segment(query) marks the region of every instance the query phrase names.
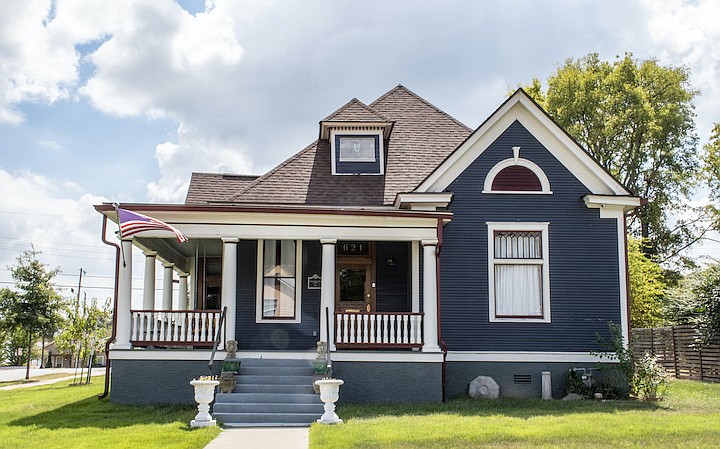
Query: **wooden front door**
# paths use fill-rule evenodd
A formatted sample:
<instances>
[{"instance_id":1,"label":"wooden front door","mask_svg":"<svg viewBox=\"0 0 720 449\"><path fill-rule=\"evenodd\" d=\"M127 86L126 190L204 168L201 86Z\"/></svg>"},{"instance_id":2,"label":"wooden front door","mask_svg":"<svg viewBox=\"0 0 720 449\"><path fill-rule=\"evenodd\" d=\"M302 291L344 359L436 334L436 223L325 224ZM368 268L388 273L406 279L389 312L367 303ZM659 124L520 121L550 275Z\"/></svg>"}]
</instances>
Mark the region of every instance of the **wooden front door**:
<instances>
[{"instance_id":1,"label":"wooden front door","mask_svg":"<svg viewBox=\"0 0 720 449\"><path fill-rule=\"evenodd\" d=\"M349 263L337 263L336 286L336 311L341 312L369 312L375 310L375 300L372 285L373 284L372 267L371 263Z\"/></svg>"}]
</instances>

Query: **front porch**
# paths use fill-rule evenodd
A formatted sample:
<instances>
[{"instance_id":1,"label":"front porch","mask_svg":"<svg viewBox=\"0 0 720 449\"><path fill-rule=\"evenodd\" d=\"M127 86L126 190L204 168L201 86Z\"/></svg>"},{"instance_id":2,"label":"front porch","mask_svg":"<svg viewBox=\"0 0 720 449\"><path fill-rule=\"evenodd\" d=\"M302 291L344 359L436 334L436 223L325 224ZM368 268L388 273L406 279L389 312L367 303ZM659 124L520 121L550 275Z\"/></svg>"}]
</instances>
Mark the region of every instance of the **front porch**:
<instances>
[{"instance_id":1,"label":"front porch","mask_svg":"<svg viewBox=\"0 0 720 449\"><path fill-rule=\"evenodd\" d=\"M240 351L313 351L318 341L328 342L329 351L385 350L438 353L437 247L442 224L450 218L448 213L404 211L364 211L339 215L316 211L312 214L243 212L218 208L213 210L217 216L213 224L193 223L194 213L176 217L186 223L180 227L189 237L188 243L179 243L161 231L153 231L122 240L123 261L118 270L118 295L116 337L112 349L207 349L216 345L222 351L227 340L236 340ZM133 296L133 250L144 253L144 272L142 294ZM161 217L172 223L175 210L165 216ZM162 272L162 280L155 283L156 270Z\"/></svg>"}]
</instances>

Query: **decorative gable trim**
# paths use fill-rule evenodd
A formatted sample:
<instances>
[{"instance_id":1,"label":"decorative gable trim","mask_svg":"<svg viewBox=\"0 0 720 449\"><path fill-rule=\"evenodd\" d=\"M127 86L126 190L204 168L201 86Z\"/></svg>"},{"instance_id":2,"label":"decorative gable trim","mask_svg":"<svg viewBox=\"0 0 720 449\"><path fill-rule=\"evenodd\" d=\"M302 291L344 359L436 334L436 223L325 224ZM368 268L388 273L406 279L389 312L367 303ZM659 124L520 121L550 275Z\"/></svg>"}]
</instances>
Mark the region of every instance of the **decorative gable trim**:
<instances>
[{"instance_id":1,"label":"decorative gable trim","mask_svg":"<svg viewBox=\"0 0 720 449\"><path fill-rule=\"evenodd\" d=\"M520 88L504 103L478 128L440 165L417 187L416 192L439 192L444 190L474 161L516 120L521 124L593 194L631 196L631 193L609 174L558 125Z\"/></svg>"}]
</instances>

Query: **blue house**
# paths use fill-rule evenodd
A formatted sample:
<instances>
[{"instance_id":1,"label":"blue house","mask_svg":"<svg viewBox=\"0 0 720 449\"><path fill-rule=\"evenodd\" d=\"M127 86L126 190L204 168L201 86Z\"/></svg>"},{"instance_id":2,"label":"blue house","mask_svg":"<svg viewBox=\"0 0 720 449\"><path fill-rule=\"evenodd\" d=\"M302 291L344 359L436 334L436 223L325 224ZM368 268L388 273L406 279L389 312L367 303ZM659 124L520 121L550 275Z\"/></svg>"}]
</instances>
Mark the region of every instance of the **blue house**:
<instances>
[{"instance_id":1,"label":"blue house","mask_svg":"<svg viewBox=\"0 0 720 449\"><path fill-rule=\"evenodd\" d=\"M608 322L619 323L626 338L629 330L625 214L641 204L522 91L518 90L474 131L404 87L398 86L368 105L353 99L319 123L319 138L263 176L193 173L185 204L124 204L120 206L172 224L190 239L180 244L165 231L149 231L122 241L126 264L120 264L115 339L111 348L112 378L111 399L120 402L191 402L190 379L206 373L214 340L220 340L217 361L225 357L224 341L236 339L242 366L235 398L219 394L215 407L224 422L266 422L273 416L251 416L264 406L235 409L225 405L263 400L278 403L302 402L300 397L269 397L292 385L285 394L307 394L295 369L309 369L318 341L327 342L334 376L343 379L341 402L404 402L435 401L467 394L469 382L479 375L492 376L505 396L540 396L542 371L550 371L554 396L563 395L563 376L569 368L596 366L597 334L608 336ZM141 249L146 257L143 308L130 307L133 271L130 252ZM164 263L163 298L155 298L155 262ZM116 209L106 203L95 208L110 220L117 221Z\"/></svg>"}]
</instances>

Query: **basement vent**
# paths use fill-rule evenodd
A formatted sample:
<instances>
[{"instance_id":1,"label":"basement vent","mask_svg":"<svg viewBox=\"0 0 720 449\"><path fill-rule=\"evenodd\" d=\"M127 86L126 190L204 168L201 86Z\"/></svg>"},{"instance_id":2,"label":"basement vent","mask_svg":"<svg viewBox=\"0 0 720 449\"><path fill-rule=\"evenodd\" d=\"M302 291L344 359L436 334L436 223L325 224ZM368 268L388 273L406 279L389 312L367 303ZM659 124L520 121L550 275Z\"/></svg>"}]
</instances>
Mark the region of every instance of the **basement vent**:
<instances>
[{"instance_id":1,"label":"basement vent","mask_svg":"<svg viewBox=\"0 0 720 449\"><path fill-rule=\"evenodd\" d=\"M517 384L531 384L532 382L532 378L530 374L516 374L512 377L514 378L514 383Z\"/></svg>"}]
</instances>

